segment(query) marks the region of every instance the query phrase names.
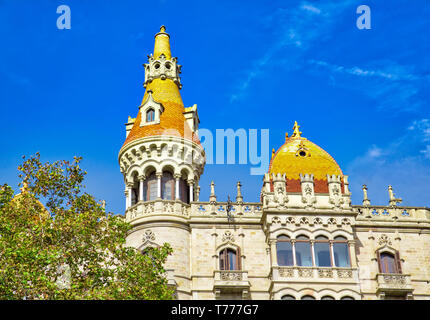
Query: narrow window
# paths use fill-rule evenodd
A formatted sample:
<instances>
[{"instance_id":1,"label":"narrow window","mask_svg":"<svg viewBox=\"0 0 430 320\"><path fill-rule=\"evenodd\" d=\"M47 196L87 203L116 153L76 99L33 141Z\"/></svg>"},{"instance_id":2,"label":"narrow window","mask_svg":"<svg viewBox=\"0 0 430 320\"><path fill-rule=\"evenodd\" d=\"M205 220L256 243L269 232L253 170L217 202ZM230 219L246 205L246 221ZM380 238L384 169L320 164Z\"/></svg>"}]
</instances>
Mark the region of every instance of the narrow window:
<instances>
[{"instance_id":1,"label":"narrow window","mask_svg":"<svg viewBox=\"0 0 430 320\"><path fill-rule=\"evenodd\" d=\"M336 267L351 267L350 260L349 247L347 241L347 239L341 236L339 236L334 239L333 245L334 261Z\"/></svg>"},{"instance_id":2,"label":"narrow window","mask_svg":"<svg viewBox=\"0 0 430 320\"><path fill-rule=\"evenodd\" d=\"M349 296L345 296L340 299L342 300L355 300L355 299Z\"/></svg>"},{"instance_id":3,"label":"narrow window","mask_svg":"<svg viewBox=\"0 0 430 320\"><path fill-rule=\"evenodd\" d=\"M239 258L240 260L240 254L235 251L235 250L228 248L221 250L219 257L220 265L220 270L240 270L240 263Z\"/></svg>"},{"instance_id":4,"label":"narrow window","mask_svg":"<svg viewBox=\"0 0 430 320\"><path fill-rule=\"evenodd\" d=\"M163 172L162 181L161 180L162 190L162 199L169 200L175 199L174 198L174 191L175 181L172 174L169 172Z\"/></svg>"},{"instance_id":5,"label":"narrow window","mask_svg":"<svg viewBox=\"0 0 430 320\"><path fill-rule=\"evenodd\" d=\"M318 236L314 244L315 260L316 266L321 267L330 267L331 265L330 245L328 240L329 239L323 236Z\"/></svg>"},{"instance_id":6,"label":"narrow window","mask_svg":"<svg viewBox=\"0 0 430 320\"><path fill-rule=\"evenodd\" d=\"M157 196L157 179L154 172L148 178L146 184L146 189L147 193L146 200L153 201L151 200L156 200Z\"/></svg>"},{"instance_id":7,"label":"narrow window","mask_svg":"<svg viewBox=\"0 0 430 320\"><path fill-rule=\"evenodd\" d=\"M320 299L323 300L336 300L331 296L324 296Z\"/></svg>"},{"instance_id":8,"label":"narrow window","mask_svg":"<svg viewBox=\"0 0 430 320\"><path fill-rule=\"evenodd\" d=\"M384 252L379 254L379 258L380 272L383 273L401 273L400 266L400 259L398 258L398 254L394 255L390 253L386 252Z\"/></svg>"},{"instance_id":9,"label":"narrow window","mask_svg":"<svg viewBox=\"0 0 430 320\"><path fill-rule=\"evenodd\" d=\"M289 237L285 236L286 235L282 235L277 238L277 245L276 243L277 250L277 257L278 265L281 266L293 266L293 258L292 245Z\"/></svg>"},{"instance_id":10,"label":"narrow window","mask_svg":"<svg viewBox=\"0 0 430 320\"><path fill-rule=\"evenodd\" d=\"M296 243L295 244L295 248L297 265L300 266L313 266L312 260L312 256L310 242L308 237L302 235L302 236L297 237Z\"/></svg>"},{"instance_id":11,"label":"narrow window","mask_svg":"<svg viewBox=\"0 0 430 320\"><path fill-rule=\"evenodd\" d=\"M154 121L155 117L155 113L154 109L149 109L146 114L146 118L147 122L151 122Z\"/></svg>"}]
</instances>

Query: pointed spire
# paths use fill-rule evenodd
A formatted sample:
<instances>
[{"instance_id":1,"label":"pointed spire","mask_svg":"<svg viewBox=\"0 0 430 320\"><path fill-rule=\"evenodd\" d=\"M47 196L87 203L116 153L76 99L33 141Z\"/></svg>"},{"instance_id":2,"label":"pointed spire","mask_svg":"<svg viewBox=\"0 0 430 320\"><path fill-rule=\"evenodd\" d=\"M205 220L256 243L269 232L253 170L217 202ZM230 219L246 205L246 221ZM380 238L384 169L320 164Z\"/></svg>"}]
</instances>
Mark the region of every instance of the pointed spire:
<instances>
[{"instance_id":1,"label":"pointed spire","mask_svg":"<svg viewBox=\"0 0 430 320\"><path fill-rule=\"evenodd\" d=\"M289 140L288 139L288 132L286 132L285 135L285 141Z\"/></svg>"},{"instance_id":2,"label":"pointed spire","mask_svg":"<svg viewBox=\"0 0 430 320\"><path fill-rule=\"evenodd\" d=\"M166 59L171 59L172 57L170 47L170 38L169 34L164 31L166 31L166 27L164 25L160 27L160 32L155 35L155 38L154 53L153 55L157 60L163 53Z\"/></svg>"},{"instance_id":3,"label":"pointed spire","mask_svg":"<svg viewBox=\"0 0 430 320\"><path fill-rule=\"evenodd\" d=\"M300 138L302 133L299 129L300 127L297 123L297 121L295 121L293 129L294 131L292 135L292 137L296 138Z\"/></svg>"},{"instance_id":4,"label":"pointed spire","mask_svg":"<svg viewBox=\"0 0 430 320\"><path fill-rule=\"evenodd\" d=\"M275 150L276 149L272 148L272 154L271 158L273 158L275 154Z\"/></svg>"}]
</instances>

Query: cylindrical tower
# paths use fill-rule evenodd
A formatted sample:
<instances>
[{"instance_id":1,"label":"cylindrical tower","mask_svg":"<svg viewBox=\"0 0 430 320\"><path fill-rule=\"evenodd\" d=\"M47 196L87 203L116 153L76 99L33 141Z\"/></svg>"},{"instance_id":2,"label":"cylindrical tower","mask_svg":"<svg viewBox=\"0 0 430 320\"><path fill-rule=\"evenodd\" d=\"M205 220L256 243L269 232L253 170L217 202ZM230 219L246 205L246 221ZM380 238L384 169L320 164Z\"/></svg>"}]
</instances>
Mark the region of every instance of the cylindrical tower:
<instances>
[{"instance_id":1,"label":"cylindrical tower","mask_svg":"<svg viewBox=\"0 0 430 320\"><path fill-rule=\"evenodd\" d=\"M169 257L165 266L168 271L169 283L176 286L179 299L191 299L190 266L190 230L189 226L190 204L196 197L197 186L205 164L205 154L198 137L198 126L199 122L196 105L185 109L179 90L182 86L179 77L181 66L177 64L177 58L171 56L169 37L163 25L155 36L154 54L148 57L148 63L144 64L145 72L144 86L146 90L136 118L129 117L126 127L126 139L119 153L120 169L124 176L126 205L125 216L134 228L127 238L127 244L143 250L148 246L158 246L166 242L170 244L174 250L173 255Z\"/></svg>"}]
</instances>

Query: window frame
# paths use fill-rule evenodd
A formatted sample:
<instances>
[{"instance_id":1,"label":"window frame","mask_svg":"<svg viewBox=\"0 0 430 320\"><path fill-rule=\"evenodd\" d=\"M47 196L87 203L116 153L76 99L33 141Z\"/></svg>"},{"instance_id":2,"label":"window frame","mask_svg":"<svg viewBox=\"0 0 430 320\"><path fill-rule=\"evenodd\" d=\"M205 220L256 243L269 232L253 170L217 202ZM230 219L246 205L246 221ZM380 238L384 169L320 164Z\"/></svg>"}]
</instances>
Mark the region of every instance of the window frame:
<instances>
[{"instance_id":1,"label":"window frame","mask_svg":"<svg viewBox=\"0 0 430 320\"><path fill-rule=\"evenodd\" d=\"M240 248L234 249L230 247L227 247L220 250L219 255L219 267L221 271L240 271L241 269L241 261ZM235 262L237 269L231 269L228 252L233 252L235 255Z\"/></svg>"}]
</instances>

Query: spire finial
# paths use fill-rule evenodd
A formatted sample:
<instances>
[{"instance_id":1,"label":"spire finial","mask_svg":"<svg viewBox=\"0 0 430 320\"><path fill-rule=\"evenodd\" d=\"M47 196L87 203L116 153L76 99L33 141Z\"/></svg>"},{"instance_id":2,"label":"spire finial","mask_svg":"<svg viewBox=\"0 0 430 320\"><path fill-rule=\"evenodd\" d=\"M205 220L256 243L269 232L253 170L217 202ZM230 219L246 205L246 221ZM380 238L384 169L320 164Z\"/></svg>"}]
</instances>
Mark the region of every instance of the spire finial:
<instances>
[{"instance_id":1,"label":"spire finial","mask_svg":"<svg viewBox=\"0 0 430 320\"><path fill-rule=\"evenodd\" d=\"M297 123L297 121L295 121L293 129L294 131L292 135L292 137L298 138L301 137L302 131L301 133L299 129L300 127Z\"/></svg>"},{"instance_id":2,"label":"spire finial","mask_svg":"<svg viewBox=\"0 0 430 320\"><path fill-rule=\"evenodd\" d=\"M370 206L370 199L369 201L367 191L367 187L365 184L362 186L363 194L363 202L362 202L364 206Z\"/></svg>"},{"instance_id":3,"label":"spire finial","mask_svg":"<svg viewBox=\"0 0 430 320\"><path fill-rule=\"evenodd\" d=\"M389 200L389 205L392 206L396 206L397 204L402 202L402 199L400 198L396 198L394 194L393 189L391 185L388 186Z\"/></svg>"},{"instance_id":4,"label":"spire finial","mask_svg":"<svg viewBox=\"0 0 430 320\"><path fill-rule=\"evenodd\" d=\"M211 181L210 187L211 185L211 191L209 199L210 203L215 203L216 201L215 189L215 185L214 181Z\"/></svg>"},{"instance_id":5,"label":"spire finial","mask_svg":"<svg viewBox=\"0 0 430 320\"><path fill-rule=\"evenodd\" d=\"M275 154L275 150L273 147L272 152L272 157L270 158L273 158Z\"/></svg>"},{"instance_id":6,"label":"spire finial","mask_svg":"<svg viewBox=\"0 0 430 320\"><path fill-rule=\"evenodd\" d=\"M285 135L285 141L289 140L288 139L288 132L286 132Z\"/></svg>"},{"instance_id":7,"label":"spire finial","mask_svg":"<svg viewBox=\"0 0 430 320\"><path fill-rule=\"evenodd\" d=\"M243 201L243 197L241 193L241 186L242 186L239 180L237 183L237 191L236 202L238 203L242 203Z\"/></svg>"},{"instance_id":8,"label":"spire finial","mask_svg":"<svg viewBox=\"0 0 430 320\"><path fill-rule=\"evenodd\" d=\"M170 38L169 34L164 31L166 31L166 27L164 25L160 27L160 32L158 32L155 36L155 40L154 51L153 55L155 59L158 59L163 53L167 60L169 60L173 57L171 55L170 44L169 40Z\"/></svg>"}]
</instances>

